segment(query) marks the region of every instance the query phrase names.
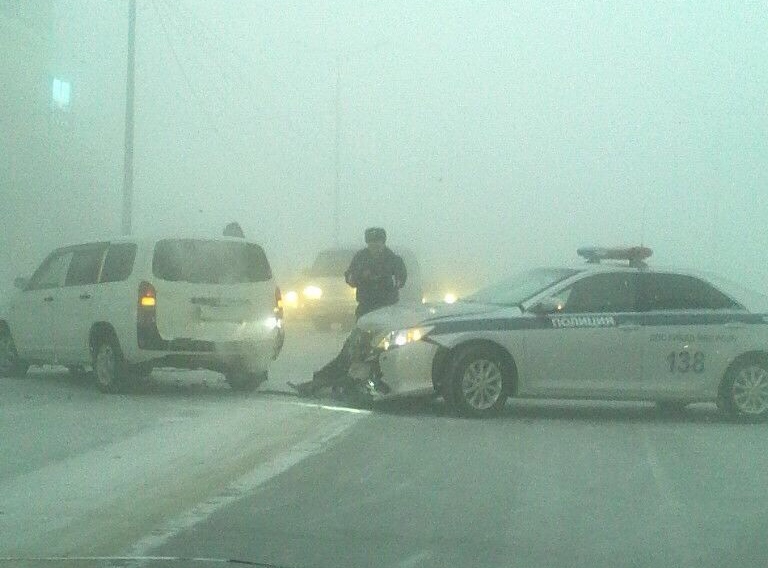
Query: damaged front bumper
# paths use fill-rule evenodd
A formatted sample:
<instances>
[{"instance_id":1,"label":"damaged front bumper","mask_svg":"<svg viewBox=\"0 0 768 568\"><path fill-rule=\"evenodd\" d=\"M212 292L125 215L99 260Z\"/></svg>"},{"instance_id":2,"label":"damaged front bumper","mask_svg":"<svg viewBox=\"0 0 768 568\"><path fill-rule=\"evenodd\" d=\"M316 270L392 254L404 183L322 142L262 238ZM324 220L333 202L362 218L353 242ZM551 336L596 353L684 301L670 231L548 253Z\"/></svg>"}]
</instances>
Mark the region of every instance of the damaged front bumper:
<instances>
[{"instance_id":1,"label":"damaged front bumper","mask_svg":"<svg viewBox=\"0 0 768 568\"><path fill-rule=\"evenodd\" d=\"M378 400L396 397L429 394L434 392L432 377L432 363L439 348L436 344L426 341L418 341L398 347L383 350L377 346L375 333L356 331L358 336L352 354L348 375L373 400Z\"/></svg>"}]
</instances>

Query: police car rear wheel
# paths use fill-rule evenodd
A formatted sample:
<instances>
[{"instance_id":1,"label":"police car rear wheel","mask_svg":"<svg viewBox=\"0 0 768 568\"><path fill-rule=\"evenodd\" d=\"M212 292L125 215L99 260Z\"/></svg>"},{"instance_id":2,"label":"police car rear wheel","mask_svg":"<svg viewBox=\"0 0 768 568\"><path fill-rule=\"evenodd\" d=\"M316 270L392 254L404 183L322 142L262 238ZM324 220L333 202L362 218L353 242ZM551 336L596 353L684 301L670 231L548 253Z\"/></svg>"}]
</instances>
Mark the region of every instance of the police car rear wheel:
<instances>
[{"instance_id":1,"label":"police car rear wheel","mask_svg":"<svg viewBox=\"0 0 768 568\"><path fill-rule=\"evenodd\" d=\"M495 350L485 346L476 346L468 349L460 354L456 359L452 367L448 383L446 387L445 400L459 414L465 416L481 417L495 415L501 410L506 402L507 394L506 384L508 375L504 358Z\"/></svg>"},{"instance_id":2,"label":"police car rear wheel","mask_svg":"<svg viewBox=\"0 0 768 568\"><path fill-rule=\"evenodd\" d=\"M768 418L768 361L753 359L736 363L727 373L722 386L718 406L732 418L747 420L762 420Z\"/></svg>"}]
</instances>

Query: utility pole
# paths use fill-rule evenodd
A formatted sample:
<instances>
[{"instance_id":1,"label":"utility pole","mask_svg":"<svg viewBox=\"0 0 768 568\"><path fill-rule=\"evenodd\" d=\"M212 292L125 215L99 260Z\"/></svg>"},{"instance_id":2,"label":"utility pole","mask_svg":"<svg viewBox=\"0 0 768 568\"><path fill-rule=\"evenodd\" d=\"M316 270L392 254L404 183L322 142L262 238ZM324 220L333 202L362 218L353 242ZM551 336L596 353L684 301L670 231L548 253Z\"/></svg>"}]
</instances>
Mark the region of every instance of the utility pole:
<instances>
[{"instance_id":1,"label":"utility pole","mask_svg":"<svg viewBox=\"0 0 768 568\"><path fill-rule=\"evenodd\" d=\"M341 70L342 64L347 62L353 57L380 49L385 44L381 41L364 49L337 54L335 60L336 70L335 93L335 126L334 159L335 175L333 199L333 241L335 246L339 247L340 217L340 166L341 120Z\"/></svg>"},{"instance_id":2,"label":"utility pole","mask_svg":"<svg viewBox=\"0 0 768 568\"><path fill-rule=\"evenodd\" d=\"M334 220L333 231L333 236L334 246L339 247L340 215L340 151L340 88L341 64L340 57L337 55L336 62L335 108L335 139L334 154L335 172L334 195L334 203L333 216Z\"/></svg>"},{"instance_id":3,"label":"utility pole","mask_svg":"<svg viewBox=\"0 0 768 568\"><path fill-rule=\"evenodd\" d=\"M125 141L123 197L122 220L122 233L129 236L132 231L133 170L134 154L134 112L135 68L135 40L136 18L136 0L129 0L128 41L126 87Z\"/></svg>"}]
</instances>

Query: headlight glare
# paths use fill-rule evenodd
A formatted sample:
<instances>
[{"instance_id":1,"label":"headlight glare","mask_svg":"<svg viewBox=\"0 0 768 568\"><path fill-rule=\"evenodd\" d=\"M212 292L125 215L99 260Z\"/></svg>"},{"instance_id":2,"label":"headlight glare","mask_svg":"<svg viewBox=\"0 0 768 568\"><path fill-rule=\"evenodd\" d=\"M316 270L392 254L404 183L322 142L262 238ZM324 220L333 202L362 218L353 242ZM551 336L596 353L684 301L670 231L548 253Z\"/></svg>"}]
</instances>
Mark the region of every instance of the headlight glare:
<instances>
[{"instance_id":1,"label":"headlight glare","mask_svg":"<svg viewBox=\"0 0 768 568\"><path fill-rule=\"evenodd\" d=\"M387 333L382 336L377 343L378 349L385 351L398 347L422 340L434 327L415 327L411 328L398 330Z\"/></svg>"},{"instance_id":2,"label":"headlight glare","mask_svg":"<svg viewBox=\"0 0 768 568\"><path fill-rule=\"evenodd\" d=\"M319 299L322 295L322 290L320 287L313 285L309 285L304 288L303 292L305 297L309 299Z\"/></svg>"}]
</instances>

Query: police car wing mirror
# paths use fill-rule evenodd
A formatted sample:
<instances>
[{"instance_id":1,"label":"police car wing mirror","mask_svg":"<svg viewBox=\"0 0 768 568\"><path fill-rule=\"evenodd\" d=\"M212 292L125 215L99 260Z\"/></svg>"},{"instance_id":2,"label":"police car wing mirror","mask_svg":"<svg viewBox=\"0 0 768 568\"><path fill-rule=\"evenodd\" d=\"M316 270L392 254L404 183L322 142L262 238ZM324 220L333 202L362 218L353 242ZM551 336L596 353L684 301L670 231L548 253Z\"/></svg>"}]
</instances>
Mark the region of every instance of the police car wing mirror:
<instances>
[{"instance_id":1,"label":"police car wing mirror","mask_svg":"<svg viewBox=\"0 0 768 568\"><path fill-rule=\"evenodd\" d=\"M13 283L14 287L15 287L21 290L25 290L27 287L29 283L29 278L22 277L18 277L14 279Z\"/></svg>"},{"instance_id":2,"label":"police car wing mirror","mask_svg":"<svg viewBox=\"0 0 768 568\"><path fill-rule=\"evenodd\" d=\"M559 299L555 297L547 297L529 307L527 310L538 315L544 315L559 312L563 309L563 302Z\"/></svg>"}]
</instances>

